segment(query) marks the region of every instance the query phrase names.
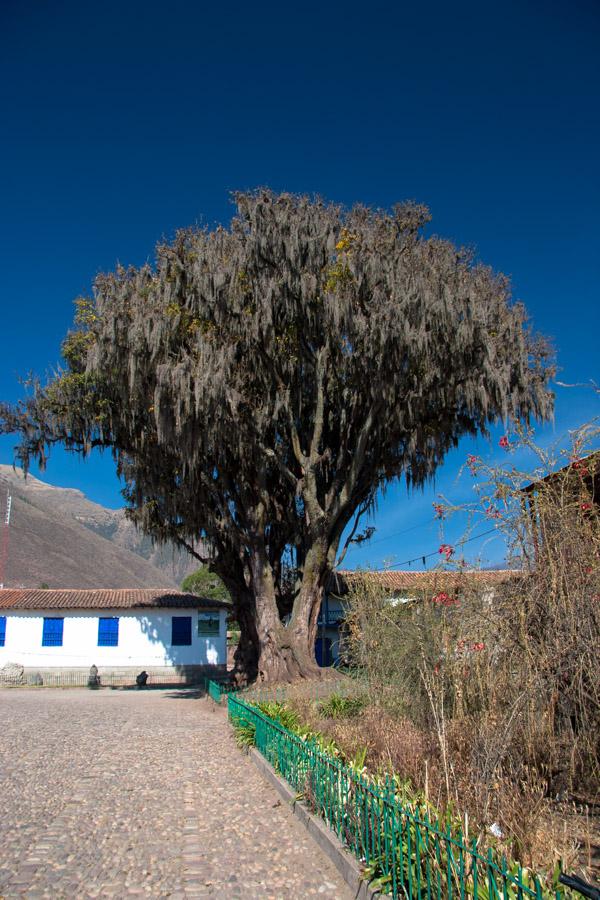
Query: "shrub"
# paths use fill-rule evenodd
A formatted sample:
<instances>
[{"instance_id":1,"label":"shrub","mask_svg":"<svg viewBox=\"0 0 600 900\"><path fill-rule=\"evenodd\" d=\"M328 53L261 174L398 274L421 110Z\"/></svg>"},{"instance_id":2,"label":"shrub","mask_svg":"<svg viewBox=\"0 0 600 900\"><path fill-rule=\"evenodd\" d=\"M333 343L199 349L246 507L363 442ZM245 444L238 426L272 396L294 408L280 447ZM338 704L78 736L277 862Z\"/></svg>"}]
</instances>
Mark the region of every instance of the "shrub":
<instances>
[{"instance_id":1,"label":"shrub","mask_svg":"<svg viewBox=\"0 0 600 900\"><path fill-rule=\"evenodd\" d=\"M414 592L412 602L392 605L374 577L364 576L351 590L350 645L353 662L366 673L371 706L381 712L369 716L370 753L399 764L442 805L451 803L479 825L483 834L494 822L509 844L508 852L528 862L540 841L554 847L549 824L552 797L594 800L600 772L600 669L596 658L600 639L600 535L597 486L600 475L600 454L586 454L583 442L598 433L577 434L571 447L554 455L537 449L528 433L502 443L508 454L516 445L537 455L533 474L510 467L490 467L474 456L467 460L467 470L478 477L481 514L505 534L509 548L510 573L491 590L481 590L481 579L470 578L459 558L448 571L433 573L429 588ZM391 740L390 722L408 722L417 735L412 762L399 748L402 738ZM449 505L436 504L443 516L452 511ZM561 466L561 475L541 478Z\"/></svg>"},{"instance_id":2,"label":"shrub","mask_svg":"<svg viewBox=\"0 0 600 900\"><path fill-rule=\"evenodd\" d=\"M255 704L260 711L270 718L276 721L283 727L290 731L295 732L299 725L299 721L297 713L282 702L274 701L263 701Z\"/></svg>"},{"instance_id":3,"label":"shrub","mask_svg":"<svg viewBox=\"0 0 600 900\"><path fill-rule=\"evenodd\" d=\"M348 697L335 693L333 693L319 704L319 712L327 718L337 719L350 718L359 714L365 706L365 700L360 697Z\"/></svg>"},{"instance_id":4,"label":"shrub","mask_svg":"<svg viewBox=\"0 0 600 900\"><path fill-rule=\"evenodd\" d=\"M249 750L256 745L256 726L252 723L239 720L233 722L235 740L238 747L245 750Z\"/></svg>"}]
</instances>

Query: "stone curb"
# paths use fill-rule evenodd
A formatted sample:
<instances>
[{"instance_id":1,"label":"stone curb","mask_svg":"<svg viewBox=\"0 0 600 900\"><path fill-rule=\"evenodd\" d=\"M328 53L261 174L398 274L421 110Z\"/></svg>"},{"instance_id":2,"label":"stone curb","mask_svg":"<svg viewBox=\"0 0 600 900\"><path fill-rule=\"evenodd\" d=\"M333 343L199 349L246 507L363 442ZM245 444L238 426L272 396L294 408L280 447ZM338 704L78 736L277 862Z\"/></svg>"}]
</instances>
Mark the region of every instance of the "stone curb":
<instances>
[{"instance_id":1,"label":"stone curb","mask_svg":"<svg viewBox=\"0 0 600 900\"><path fill-rule=\"evenodd\" d=\"M299 820L316 843L332 862L355 895L356 900L370 900L381 897L380 893L371 889L361 876L359 865L332 831L317 817L308 810L304 804L297 800L295 793L256 749L252 748L247 755L265 778L277 791L285 802L289 803L292 812Z\"/></svg>"}]
</instances>

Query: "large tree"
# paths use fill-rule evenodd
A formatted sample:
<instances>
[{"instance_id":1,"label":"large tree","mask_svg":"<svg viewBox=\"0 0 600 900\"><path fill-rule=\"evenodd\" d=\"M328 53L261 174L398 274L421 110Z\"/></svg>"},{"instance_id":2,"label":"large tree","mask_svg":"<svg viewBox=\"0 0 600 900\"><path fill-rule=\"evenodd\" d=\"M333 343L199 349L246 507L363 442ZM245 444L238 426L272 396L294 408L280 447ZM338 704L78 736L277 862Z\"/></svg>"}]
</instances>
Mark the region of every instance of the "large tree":
<instances>
[{"instance_id":1,"label":"large tree","mask_svg":"<svg viewBox=\"0 0 600 900\"><path fill-rule=\"evenodd\" d=\"M248 676L276 680L318 674L314 653L318 608L345 531L351 535L384 486L401 475L414 487L422 486L463 435L482 432L499 417L547 417L551 408L545 346L530 336L521 305L511 304L508 281L447 241L421 234L429 218L426 208L405 202L389 213L357 206L348 211L309 197L261 192L236 195L237 212L229 228L189 229L157 248L156 265L118 269L96 279L92 297L78 300L75 326L63 343L64 368L17 406L0 408L4 430L21 432L17 456L26 468L31 457L43 462L55 442L85 454L95 447L111 447L127 486L125 493L135 522L158 539L175 539L218 573L230 592L242 635L236 663Z\"/></svg>"}]
</instances>

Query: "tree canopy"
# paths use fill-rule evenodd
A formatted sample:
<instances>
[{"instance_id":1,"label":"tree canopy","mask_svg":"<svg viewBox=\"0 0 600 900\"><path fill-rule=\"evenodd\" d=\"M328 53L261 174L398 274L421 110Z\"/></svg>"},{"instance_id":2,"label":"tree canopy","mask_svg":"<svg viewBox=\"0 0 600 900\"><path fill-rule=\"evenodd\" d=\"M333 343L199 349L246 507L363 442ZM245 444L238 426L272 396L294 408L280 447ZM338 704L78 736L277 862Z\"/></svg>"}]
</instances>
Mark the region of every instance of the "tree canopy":
<instances>
[{"instance_id":1,"label":"tree canopy","mask_svg":"<svg viewBox=\"0 0 600 900\"><path fill-rule=\"evenodd\" d=\"M276 679L316 673L314 643L319 603L346 529L353 531L385 485L402 475L414 488L423 485L462 436L484 432L498 418L547 418L552 408L546 345L530 334L522 305L511 303L509 282L450 242L422 234L429 217L426 207L404 202L389 212L356 206L349 210L308 197L262 191L235 195L237 210L230 227L182 229L172 242L158 245L156 264L117 269L96 279L92 297L78 299L75 326L62 345L66 368L15 408L0 406L3 430L21 432L17 456L26 469L31 456L43 463L53 442L87 454L95 446L111 448L127 486L125 493L135 522L159 540L169 538L187 547L219 574L232 597L242 632L237 663L251 676ZM291 613L282 621L282 596L291 590Z\"/></svg>"}]
</instances>

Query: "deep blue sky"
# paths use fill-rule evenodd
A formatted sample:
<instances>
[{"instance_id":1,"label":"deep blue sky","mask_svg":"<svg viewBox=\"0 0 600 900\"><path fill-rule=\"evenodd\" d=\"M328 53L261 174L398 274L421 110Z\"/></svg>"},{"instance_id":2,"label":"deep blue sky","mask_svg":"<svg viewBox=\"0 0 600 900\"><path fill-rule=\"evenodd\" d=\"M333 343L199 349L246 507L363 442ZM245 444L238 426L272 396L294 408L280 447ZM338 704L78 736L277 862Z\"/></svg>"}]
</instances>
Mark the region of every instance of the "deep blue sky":
<instances>
[{"instance_id":1,"label":"deep blue sky","mask_svg":"<svg viewBox=\"0 0 600 900\"><path fill-rule=\"evenodd\" d=\"M598 376L600 88L600 8L595 0L548 2L313 3L203 4L191 2L4 2L0 3L0 242L2 326L1 398L16 399L21 392L16 377L32 370L42 374L59 361L59 344L72 319L72 299L89 290L96 272L152 258L155 241L192 222L228 222L231 190L258 187L318 193L331 200L387 206L411 197L431 206L434 231L475 248L483 260L512 276L515 296L525 301L536 328L554 338L563 381L583 382ZM429 521L435 492L469 497L470 484L455 481L458 467L474 446L467 441L448 460L432 489L407 501L403 487L392 488L379 506L373 543L348 557L347 563L380 565L384 558L398 562L438 547L437 526L426 524L404 535L394 533ZM52 483L78 487L105 505L121 505L112 463L108 458L82 463L57 451L43 477ZM596 415L599 401L590 389L558 389L556 423L540 432L545 442ZM494 459L501 429L477 450ZM496 540L483 551L487 562L501 559L502 543ZM13 439L0 439L0 462L11 462Z\"/></svg>"}]
</instances>

